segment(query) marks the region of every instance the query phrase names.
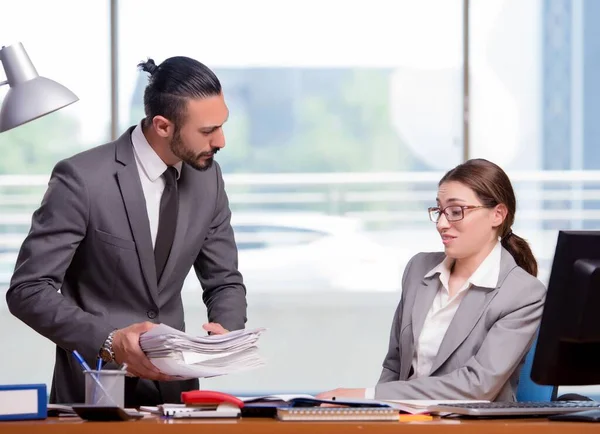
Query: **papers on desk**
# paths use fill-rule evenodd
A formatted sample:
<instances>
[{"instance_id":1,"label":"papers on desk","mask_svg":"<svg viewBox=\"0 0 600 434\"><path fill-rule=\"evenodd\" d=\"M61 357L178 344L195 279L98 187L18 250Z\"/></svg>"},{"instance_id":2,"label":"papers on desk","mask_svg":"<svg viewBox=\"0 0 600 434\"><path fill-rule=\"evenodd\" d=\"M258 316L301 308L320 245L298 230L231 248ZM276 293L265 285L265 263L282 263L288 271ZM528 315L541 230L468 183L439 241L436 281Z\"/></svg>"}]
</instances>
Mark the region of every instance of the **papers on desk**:
<instances>
[{"instance_id":1,"label":"papers on desk","mask_svg":"<svg viewBox=\"0 0 600 434\"><path fill-rule=\"evenodd\" d=\"M269 395L253 396L237 397L242 401L247 404L256 404L260 403L279 404L288 403L296 399L315 399L315 397L311 395L301 394L282 394L280 395Z\"/></svg>"},{"instance_id":2,"label":"papers on desk","mask_svg":"<svg viewBox=\"0 0 600 434\"><path fill-rule=\"evenodd\" d=\"M365 399L358 399L322 400L310 395L274 395L239 397L246 404L242 411L243 416L251 412L260 415L257 409L262 409L264 416L271 416L283 421L308 421L331 420L345 421L350 420L360 421L379 420L385 420L398 421L400 411L390 404L380 401ZM267 411L270 406L274 410L271 412Z\"/></svg>"},{"instance_id":3,"label":"papers on desk","mask_svg":"<svg viewBox=\"0 0 600 434\"><path fill-rule=\"evenodd\" d=\"M264 404L276 406L288 406L292 407L298 404L302 407L318 406L325 402L335 405L354 407L371 408L389 407L397 410L401 412L415 415L432 413L431 408L443 403L460 404L483 403L490 402L483 400L376 400L357 398L341 398L335 401L320 400L311 395L297 394L283 394L279 395L271 395L255 396L237 397L246 404Z\"/></svg>"},{"instance_id":4,"label":"papers on desk","mask_svg":"<svg viewBox=\"0 0 600 434\"><path fill-rule=\"evenodd\" d=\"M154 407L143 406L139 409L153 414L174 418L237 418L241 416L241 412L239 408L229 403L222 403L217 405L192 406L188 406L184 404L164 404Z\"/></svg>"},{"instance_id":5,"label":"papers on desk","mask_svg":"<svg viewBox=\"0 0 600 434\"><path fill-rule=\"evenodd\" d=\"M264 366L265 362L258 352L257 343L261 333L266 329L237 330L223 335L199 336L193 336L163 324L160 324L140 336L140 346L153 364L165 374L178 377L179 379L206 378L235 373Z\"/></svg>"},{"instance_id":6,"label":"papers on desk","mask_svg":"<svg viewBox=\"0 0 600 434\"><path fill-rule=\"evenodd\" d=\"M47 413L49 417L77 417L77 415L71 406L62 404L53 404L49 403L47 406Z\"/></svg>"},{"instance_id":7,"label":"papers on desk","mask_svg":"<svg viewBox=\"0 0 600 434\"><path fill-rule=\"evenodd\" d=\"M432 413L431 408L442 403L460 404L481 403L485 403L490 401L478 400L375 400L359 398L341 398L334 401L325 400L321 400L309 395L268 395L264 396L238 397L246 404L270 404L274 406L286 406L293 407L297 406L304 407L319 406L324 403L341 406L364 408L374 408L389 407L401 412L415 415Z\"/></svg>"},{"instance_id":8,"label":"papers on desk","mask_svg":"<svg viewBox=\"0 0 600 434\"><path fill-rule=\"evenodd\" d=\"M48 403L47 406L47 413L48 417L71 418L75 418L79 417L79 416L74 409L73 406L62 404L56 404ZM133 417L142 417L140 418L148 417L151 415L149 412L139 411L135 408L123 408L124 411ZM77 404L77 406L85 406L82 404Z\"/></svg>"},{"instance_id":9,"label":"papers on desk","mask_svg":"<svg viewBox=\"0 0 600 434\"><path fill-rule=\"evenodd\" d=\"M420 414L431 413L430 408L443 403L462 404L481 403L485 403L490 401L478 400L382 400L381 402L388 404L392 407L406 413L415 414Z\"/></svg>"}]
</instances>

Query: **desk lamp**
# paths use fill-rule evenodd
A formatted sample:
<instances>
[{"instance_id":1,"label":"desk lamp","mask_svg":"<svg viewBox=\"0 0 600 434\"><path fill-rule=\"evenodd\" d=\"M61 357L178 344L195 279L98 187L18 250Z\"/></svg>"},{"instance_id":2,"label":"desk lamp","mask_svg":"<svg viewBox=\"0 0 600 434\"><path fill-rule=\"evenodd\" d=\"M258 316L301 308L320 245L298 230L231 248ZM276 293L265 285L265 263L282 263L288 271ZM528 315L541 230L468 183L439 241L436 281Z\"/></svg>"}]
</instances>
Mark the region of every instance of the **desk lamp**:
<instances>
[{"instance_id":1,"label":"desk lamp","mask_svg":"<svg viewBox=\"0 0 600 434\"><path fill-rule=\"evenodd\" d=\"M0 50L0 60L7 77L6 81L0 82L0 86L8 84L10 88L0 108L0 133L11 129L60 109L77 101L78 97L68 89L55 81L39 76L21 42L10 46L3 46Z\"/></svg>"}]
</instances>

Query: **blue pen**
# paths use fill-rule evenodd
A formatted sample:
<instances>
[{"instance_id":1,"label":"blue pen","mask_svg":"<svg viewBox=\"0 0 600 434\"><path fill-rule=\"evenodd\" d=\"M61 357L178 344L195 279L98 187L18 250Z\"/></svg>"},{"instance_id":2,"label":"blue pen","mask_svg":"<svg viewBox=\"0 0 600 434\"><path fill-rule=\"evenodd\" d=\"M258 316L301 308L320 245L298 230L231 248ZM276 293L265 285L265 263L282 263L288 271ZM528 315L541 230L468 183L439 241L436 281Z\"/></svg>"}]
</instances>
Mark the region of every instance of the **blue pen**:
<instances>
[{"instance_id":1,"label":"blue pen","mask_svg":"<svg viewBox=\"0 0 600 434\"><path fill-rule=\"evenodd\" d=\"M73 354L77 360L84 369L84 370L91 371L91 369L80 354L75 350L74 349Z\"/></svg>"},{"instance_id":2,"label":"blue pen","mask_svg":"<svg viewBox=\"0 0 600 434\"><path fill-rule=\"evenodd\" d=\"M118 407L118 406L114 401L110 394L108 393L99 380L97 376L97 375L90 374L93 379L99 388L101 389L105 396L107 398L111 401L114 406ZM79 363L83 368L86 371L90 371L91 373L91 370L89 366L85 361L81 355L75 350L74 349L73 354Z\"/></svg>"}]
</instances>

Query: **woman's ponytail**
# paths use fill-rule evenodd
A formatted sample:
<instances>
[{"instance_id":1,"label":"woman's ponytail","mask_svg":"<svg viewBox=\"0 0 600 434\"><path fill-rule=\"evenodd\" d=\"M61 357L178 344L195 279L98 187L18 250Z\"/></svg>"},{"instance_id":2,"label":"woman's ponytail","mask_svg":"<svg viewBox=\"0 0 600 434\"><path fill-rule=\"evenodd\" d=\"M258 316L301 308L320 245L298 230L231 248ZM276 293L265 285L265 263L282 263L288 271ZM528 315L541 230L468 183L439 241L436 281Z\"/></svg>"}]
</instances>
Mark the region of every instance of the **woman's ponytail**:
<instances>
[{"instance_id":1,"label":"woman's ponytail","mask_svg":"<svg viewBox=\"0 0 600 434\"><path fill-rule=\"evenodd\" d=\"M527 241L524 239L516 235L511 230L509 233L502 238L502 244L513 257L518 265L530 274L537 278L538 268L537 262Z\"/></svg>"}]
</instances>

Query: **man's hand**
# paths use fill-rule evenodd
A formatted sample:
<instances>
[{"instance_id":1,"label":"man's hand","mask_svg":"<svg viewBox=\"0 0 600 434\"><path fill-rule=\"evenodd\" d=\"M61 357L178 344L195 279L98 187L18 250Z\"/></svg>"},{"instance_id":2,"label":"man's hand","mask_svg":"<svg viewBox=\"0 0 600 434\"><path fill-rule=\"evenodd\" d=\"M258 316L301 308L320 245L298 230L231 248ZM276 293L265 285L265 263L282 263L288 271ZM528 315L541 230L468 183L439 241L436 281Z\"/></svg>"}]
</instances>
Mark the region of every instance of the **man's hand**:
<instances>
[{"instance_id":1,"label":"man's hand","mask_svg":"<svg viewBox=\"0 0 600 434\"><path fill-rule=\"evenodd\" d=\"M157 325L149 322L143 322L134 324L130 326L116 331L113 337L113 349L115 356L115 361L120 364L127 363L127 371L135 376L152 380L167 381L173 379L169 376L161 373L150 361L140 347L139 340L141 334L148 331Z\"/></svg>"},{"instance_id":2,"label":"man's hand","mask_svg":"<svg viewBox=\"0 0 600 434\"><path fill-rule=\"evenodd\" d=\"M365 398L365 388L356 388L352 389L346 388L339 388L337 389L315 395L317 399L328 400L341 400L344 398Z\"/></svg>"},{"instance_id":3,"label":"man's hand","mask_svg":"<svg viewBox=\"0 0 600 434\"><path fill-rule=\"evenodd\" d=\"M208 323L203 325L204 330L205 330L212 334L217 334L217 335L229 333L229 331L221 326L220 324L216 323Z\"/></svg>"}]
</instances>

